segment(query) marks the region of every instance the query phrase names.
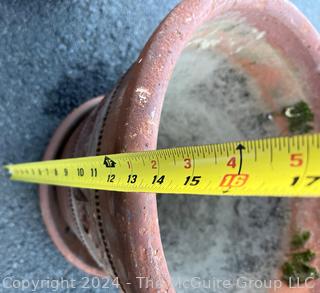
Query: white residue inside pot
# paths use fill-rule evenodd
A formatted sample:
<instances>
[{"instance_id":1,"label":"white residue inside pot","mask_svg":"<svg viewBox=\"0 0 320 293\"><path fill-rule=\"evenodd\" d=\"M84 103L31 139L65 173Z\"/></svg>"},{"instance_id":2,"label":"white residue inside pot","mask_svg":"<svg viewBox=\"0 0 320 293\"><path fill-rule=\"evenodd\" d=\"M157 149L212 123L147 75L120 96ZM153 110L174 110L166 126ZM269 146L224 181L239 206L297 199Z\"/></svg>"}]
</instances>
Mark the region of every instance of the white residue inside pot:
<instances>
[{"instance_id":1,"label":"white residue inside pot","mask_svg":"<svg viewBox=\"0 0 320 293\"><path fill-rule=\"evenodd\" d=\"M170 271L178 292L195 292L193 288L187 288L181 283L196 277L198 281L203 280L228 280L235 281L239 276L255 280L270 279L282 255L281 247L288 216L288 200L273 198L216 197L181 195L158 195L158 207L162 241ZM239 66L233 65L225 56L214 54L210 51L187 48L180 57L168 89L162 114L158 143L158 148L215 143L243 139L259 138L281 134L273 119L268 119L268 114L273 111L263 99L259 89L255 83ZM203 288L199 292L251 292L250 290L243 291L236 289L207 289ZM252 292L266 292L255 289Z\"/></svg>"}]
</instances>

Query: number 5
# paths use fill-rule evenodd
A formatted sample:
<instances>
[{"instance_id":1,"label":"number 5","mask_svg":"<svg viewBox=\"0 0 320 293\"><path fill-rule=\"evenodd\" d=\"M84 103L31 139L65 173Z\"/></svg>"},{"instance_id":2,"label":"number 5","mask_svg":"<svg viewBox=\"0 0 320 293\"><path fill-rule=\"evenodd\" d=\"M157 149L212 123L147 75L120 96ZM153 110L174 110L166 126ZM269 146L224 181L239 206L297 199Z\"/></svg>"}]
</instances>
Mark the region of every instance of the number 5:
<instances>
[{"instance_id":1,"label":"number 5","mask_svg":"<svg viewBox=\"0 0 320 293\"><path fill-rule=\"evenodd\" d=\"M290 166L293 167L299 167L303 165L303 154L301 153L297 153L299 154L291 154L290 160L291 160Z\"/></svg>"}]
</instances>

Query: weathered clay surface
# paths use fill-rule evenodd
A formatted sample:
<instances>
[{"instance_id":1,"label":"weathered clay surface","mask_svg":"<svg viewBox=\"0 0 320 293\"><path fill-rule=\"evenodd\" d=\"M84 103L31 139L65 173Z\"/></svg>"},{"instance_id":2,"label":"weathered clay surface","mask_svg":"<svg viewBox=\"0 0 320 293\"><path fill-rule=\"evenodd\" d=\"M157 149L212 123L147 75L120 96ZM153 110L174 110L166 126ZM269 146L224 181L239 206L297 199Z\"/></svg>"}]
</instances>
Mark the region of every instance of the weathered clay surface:
<instances>
[{"instance_id":1,"label":"weathered clay surface","mask_svg":"<svg viewBox=\"0 0 320 293\"><path fill-rule=\"evenodd\" d=\"M299 13L285 2L261 1L211 1L185 0L162 23L145 47L140 56L110 95L80 124L65 146L63 157L148 150L156 148L160 116L165 95L169 96L168 111L163 112L162 127L167 130L160 135L159 146L226 141L225 131L229 139L250 138L289 133L284 119L267 120L265 115L280 111L298 100L306 100L316 113L315 129L319 128L319 102L320 84L315 73L317 66L315 59L318 48L318 38ZM249 274L249 278L272 277L284 251L283 234L287 235L286 225L287 201L278 199L202 198L186 198L182 195L164 201L164 197L159 200L160 212L172 211L172 215L179 215L178 219L162 218L162 233L171 269L175 278L181 274L186 278L199 274L204 278L215 275L225 278L235 274ZM121 289L126 292L174 292L175 288L170 277L161 241L155 195L138 193L133 194L102 191L73 191L68 192L70 199L66 219L71 229L103 271L119 278ZM190 102L199 98L198 108L190 108ZM150 281L141 285L140 278ZM269 221L272 214L274 222Z\"/></svg>"}]
</instances>

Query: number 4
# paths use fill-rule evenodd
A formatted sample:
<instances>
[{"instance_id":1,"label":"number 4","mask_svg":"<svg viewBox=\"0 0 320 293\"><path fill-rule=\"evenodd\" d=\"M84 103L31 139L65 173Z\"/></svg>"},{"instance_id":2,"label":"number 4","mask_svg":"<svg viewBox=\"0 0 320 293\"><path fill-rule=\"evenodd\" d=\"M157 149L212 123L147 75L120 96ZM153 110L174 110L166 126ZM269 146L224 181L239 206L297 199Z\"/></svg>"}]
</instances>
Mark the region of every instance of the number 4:
<instances>
[{"instance_id":1,"label":"number 4","mask_svg":"<svg viewBox=\"0 0 320 293\"><path fill-rule=\"evenodd\" d=\"M233 157L228 161L227 166L234 168L236 167L236 157Z\"/></svg>"}]
</instances>

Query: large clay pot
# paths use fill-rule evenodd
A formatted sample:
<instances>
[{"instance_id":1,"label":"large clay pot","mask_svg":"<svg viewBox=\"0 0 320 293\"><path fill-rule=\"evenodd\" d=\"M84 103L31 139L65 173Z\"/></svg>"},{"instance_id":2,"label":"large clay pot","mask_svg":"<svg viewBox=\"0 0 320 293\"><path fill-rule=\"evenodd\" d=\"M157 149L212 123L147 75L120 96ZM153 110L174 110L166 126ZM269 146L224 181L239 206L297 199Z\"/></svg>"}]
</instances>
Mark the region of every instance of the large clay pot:
<instances>
[{"instance_id":1,"label":"large clay pot","mask_svg":"<svg viewBox=\"0 0 320 293\"><path fill-rule=\"evenodd\" d=\"M163 112L159 146L172 146L177 144L212 143L235 139L290 134L286 117L274 115L272 121L265 119L268 113L282 113L284 108L302 100L309 104L315 114L314 129L318 132L320 124L320 71L318 61L320 46L318 35L307 20L287 1L274 0L258 1L249 0L235 1L185 0L172 11L160 25L144 48L140 56L108 96L91 100L69 115L52 138L44 159L66 158L113 153L149 150L156 148L161 111L165 96L178 102L168 102L168 110ZM157 200L154 194L112 192L40 186L40 200L43 217L49 233L61 253L73 264L84 271L93 275L118 277L121 289L126 292L175 292L174 287L170 277L162 245L158 220ZM293 206L290 225L282 227L277 233L283 234L275 250L282 252L287 252L290 236L290 230L307 229L312 233L310 244L319 254L318 200L303 199L284 204ZM200 222L204 215L198 210L189 210L190 216L184 212L176 212L177 216L186 216L180 222L189 223L200 229L195 235L206 235L204 225L209 221ZM193 198L189 200L180 195L174 205L191 207L197 200L201 200L201 207L213 207L217 202L211 198ZM204 248L188 245L184 253L204 256L210 244ZM205 121L207 135L196 137L202 117ZM234 84L239 87L233 90L241 93L241 97L229 95L228 89ZM227 70L227 84L220 86L222 70ZM159 201L160 211L166 211L165 200L162 196ZM169 244L166 233L171 236L170 231L164 230L162 237ZM195 99L200 99L197 108L190 106ZM317 292L317 289L301 289L301 292ZM218 99L215 89L223 87ZM173 133L169 132L180 127L181 131ZM233 199L231 206L235 207L237 199ZM279 268L284 259L276 261ZM314 265L320 265L318 257ZM216 109L204 114L206 110ZM174 144L170 138L175 136ZM287 290L285 284L281 290Z\"/></svg>"}]
</instances>

